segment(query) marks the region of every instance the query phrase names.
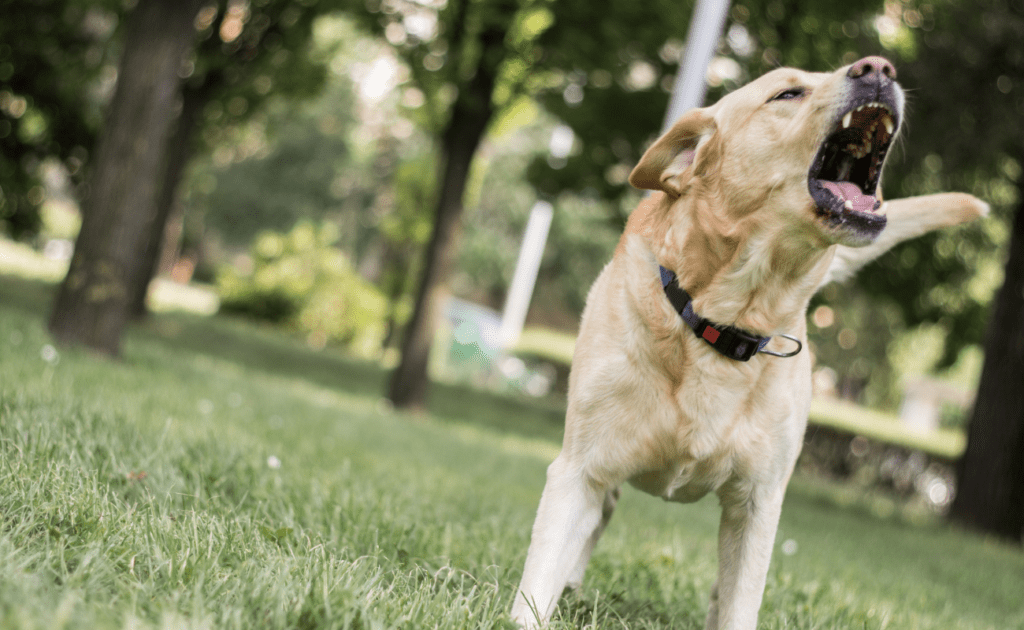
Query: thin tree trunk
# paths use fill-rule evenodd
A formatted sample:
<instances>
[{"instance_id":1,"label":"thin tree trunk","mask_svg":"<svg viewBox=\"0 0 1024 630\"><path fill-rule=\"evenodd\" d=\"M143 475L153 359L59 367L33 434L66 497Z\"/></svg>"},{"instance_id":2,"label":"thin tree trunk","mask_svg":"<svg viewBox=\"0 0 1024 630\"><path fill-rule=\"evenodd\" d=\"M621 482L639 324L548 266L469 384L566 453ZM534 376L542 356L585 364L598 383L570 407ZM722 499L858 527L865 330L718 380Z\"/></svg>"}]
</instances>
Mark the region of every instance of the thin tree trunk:
<instances>
[{"instance_id":1,"label":"thin tree trunk","mask_svg":"<svg viewBox=\"0 0 1024 630\"><path fill-rule=\"evenodd\" d=\"M456 234L463 208L462 199L472 160L491 115L490 108L485 111L464 112L456 108L453 112L453 120L443 138L444 164L432 235L427 249L413 314L407 326L401 349L401 361L391 378L388 397L397 408L422 408L425 403L428 384L427 368L436 322L438 305L436 295L450 269L455 250Z\"/></svg>"},{"instance_id":2,"label":"thin tree trunk","mask_svg":"<svg viewBox=\"0 0 1024 630\"><path fill-rule=\"evenodd\" d=\"M959 465L957 494L951 507L950 518L970 528L980 530L1020 544L1024 535L1024 196L1014 219L1004 283L997 295L985 342L985 358L980 383L969 429L967 449Z\"/></svg>"},{"instance_id":3,"label":"thin tree trunk","mask_svg":"<svg viewBox=\"0 0 1024 630\"><path fill-rule=\"evenodd\" d=\"M181 184L185 170L194 152L194 134L210 95L210 80L205 80L202 85L195 87L185 87L182 91L182 109L174 124L173 132L168 142L166 158L164 162L163 175L156 204L156 211L146 248L139 265L134 267L130 284L130 316L134 319L143 319L147 313L146 301L149 285L158 272L158 267L166 242L167 226L172 213L179 208Z\"/></svg>"},{"instance_id":4,"label":"thin tree trunk","mask_svg":"<svg viewBox=\"0 0 1024 630\"><path fill-rule=\"evenodd\" d=\"M139 265L155 219L155 203L161 179L161 169L180 85L179 72L184 55L192 45L195 33L193 21L202 0L140 0L128 19L116 90L108 111L106 123L99 140L89 194L83 208L83 221L69 271L57 294L48 328L59 343L85 346L116 357L120 352L121 336L129 318L130 279L133 268Z\"/></svg>"},{"instance_id":5,"label":"thin tree trunk","mask_svg":"<svg viewBox=\"0 0 1024 630\"><path fill-rule=\"evenodd\" d=\"M499 68L504 55L504 39L515 5L509 4L507 20L484 31L479 38L482 48L476 72L471 80L461 88L442 138L441 146L443 161L433 231L426 253L413 314L407 326L401 349L401 360L389 382L388 397L397 408L421 408L425 407L428 384L427 368L438 312L437 294L450 269L455 251L456 234L463 208L462 200L473 157L493 114L492 95Z\"/></svg>"}]
</instances>

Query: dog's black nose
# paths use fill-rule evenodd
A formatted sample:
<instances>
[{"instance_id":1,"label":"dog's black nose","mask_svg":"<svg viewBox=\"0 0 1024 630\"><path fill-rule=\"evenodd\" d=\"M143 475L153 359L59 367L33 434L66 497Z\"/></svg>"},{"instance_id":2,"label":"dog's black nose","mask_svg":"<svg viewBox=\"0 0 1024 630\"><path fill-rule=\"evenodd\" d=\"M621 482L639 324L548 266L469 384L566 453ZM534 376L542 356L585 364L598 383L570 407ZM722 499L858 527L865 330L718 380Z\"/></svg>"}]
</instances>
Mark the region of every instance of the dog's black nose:
<instances>
[{"instance_id":1,"label":"dog's black nose","mask_svg":"<svg viewBox=\"0 0 1024 630\"><path fill-rule=\"evenodd\" d=\"M877 82L883 76L891 80L896 79L896 72L895 68L889 61L882 57L876 56L868 56L852 64L847 73L847 76L854 79L860 79Z\"/></svg>"}]
</instances>

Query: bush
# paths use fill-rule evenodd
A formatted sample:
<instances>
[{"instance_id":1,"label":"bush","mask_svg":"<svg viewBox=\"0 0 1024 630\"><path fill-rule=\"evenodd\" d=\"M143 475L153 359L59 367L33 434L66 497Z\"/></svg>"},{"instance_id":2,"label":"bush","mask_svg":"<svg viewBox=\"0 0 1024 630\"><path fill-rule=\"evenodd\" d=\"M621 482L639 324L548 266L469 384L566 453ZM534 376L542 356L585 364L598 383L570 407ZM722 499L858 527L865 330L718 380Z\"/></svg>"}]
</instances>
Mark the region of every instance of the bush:
<instances>
[{"instance_id":1,"label":"bush","mask_svg":"<svg viewBox=\"0 0 1024 630\"><path fill-rule=\"evenodd\" d=\"M222 269L217 282L223 311L287 326L304 333L311 346L338 345L359 356L369 357L379 353L385 332L388 306L387 300L378 289L358 276L347 257L333 245L337 238L337 229L331 224L315 225L310 222L300 222L287 234L267 231L258 235L250 249L250 259L243 270L233 267Z\"/></svg>"}]
</instances>

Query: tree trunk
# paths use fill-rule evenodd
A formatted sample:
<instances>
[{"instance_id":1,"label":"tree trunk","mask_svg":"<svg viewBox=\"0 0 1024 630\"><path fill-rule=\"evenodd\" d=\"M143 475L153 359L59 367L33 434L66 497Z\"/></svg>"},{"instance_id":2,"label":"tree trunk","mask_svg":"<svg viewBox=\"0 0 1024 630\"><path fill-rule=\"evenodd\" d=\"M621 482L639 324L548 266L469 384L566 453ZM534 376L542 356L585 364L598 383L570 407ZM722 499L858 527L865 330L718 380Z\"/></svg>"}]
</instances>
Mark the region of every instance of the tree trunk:
<instances>
[{"instance_id":1,"label":"tree trunk","mask_svg":"<svg viewBox=\"0 0 1024 630\"><path fill-rule=\"evenodd\" d=\"M401 349L401 360L389 383L388 397L397 408L421 408L425 407L428 384L427 366L436 325L438 291L450 268L454 254L457 228L463 209L462 200L473 157L493 114L492 95L499 68L504 56L504 40L515 6L511 5L503 24L484 30L479 37L481 45L480 59L473 78L461 87L441 140L442 163L432 236L426 252L413 314L407 326Z\"/></svg>"},{"instance_id":2,"label":"tree trunk","mask_svg":"<svg viewBox=\"0 0 1024 630\"><path fill-rule=\"evenodd\" d=\"M173 212L179 207L181 183L186 168L194 152L193 137L210 94L210 80L196 87L187 87L182 90L182 109L173 127L173 131L168 142L162 177L156 203L156 211L144 254L131 274L129 306L131 319L143 319L147 313L146 301L149 285L158 272L160 259L165 246L168 222Z\"/></svg>"},{"instance_id":3,"label":"tree trunk","mask_svg":"<svg viewBox=\"0 0 1024 630\"><path fill-rule=\"evenodd\" d=\"M967 449L959 465L957 494L951 507L950 518L961 524L1020 544L1024 535L1024 195L1014 218L1004 283L997 295L985 342L985 359L969 431Z\"/></svg>"},{"instance_id":4,"label":"tree trunk","mask_svg":"<svg viewBox=\"0 0 1024 630\"><path fill-rule=\"evenodd\" d=\"M113 356L119 355L122 332L129 318L130 276L140 262L155 221L155 204L162 173L162 163L179 92L181 62L194 41L194 18L202 0L140 0L128 19L116 90L100 137L90 181L90 191L83 208L83 221L69 271L57 294L48 327L58 343L86 346Z\"/></svg>"},{"instance_id":5,"label":"tree trunk","mask_svg":"<svg viewBox=\"0 0 1024 630\"><path fill-rule=\"evenodd\" d=\"M397 408L422 408L425 403L428 383L427 366L436 324L438 290L447 276L455 252L456 232L463 209L462 200L473 156L492 113L489 106L483 111L466 112L456 107L442 141L443 167L432 235L426 253L413 314L407 326L401 349L401 361L391 378L388 397Z\"/></svg>"}]
</instances>

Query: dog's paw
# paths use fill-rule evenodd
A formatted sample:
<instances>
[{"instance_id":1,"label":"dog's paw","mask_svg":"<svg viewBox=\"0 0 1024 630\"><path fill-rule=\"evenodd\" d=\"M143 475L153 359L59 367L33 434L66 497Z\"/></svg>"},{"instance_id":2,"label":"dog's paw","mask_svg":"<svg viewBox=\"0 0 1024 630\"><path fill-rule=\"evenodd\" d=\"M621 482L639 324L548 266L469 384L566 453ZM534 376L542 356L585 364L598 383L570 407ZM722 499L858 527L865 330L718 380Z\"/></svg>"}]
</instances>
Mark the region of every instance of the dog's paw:
<instances>
[{"instance_id":1,"label":"dog's paw","mask_svg":"<svg viewBox=\"0 0 1024 630\"><path fill-rule=\"evenodd\" d=\"M990 212L990 205L974 196L966 193L947 193L940 195L947 206L946 218L948 227L975 220L988 216Z\"/></svg>"}]
</instances>

